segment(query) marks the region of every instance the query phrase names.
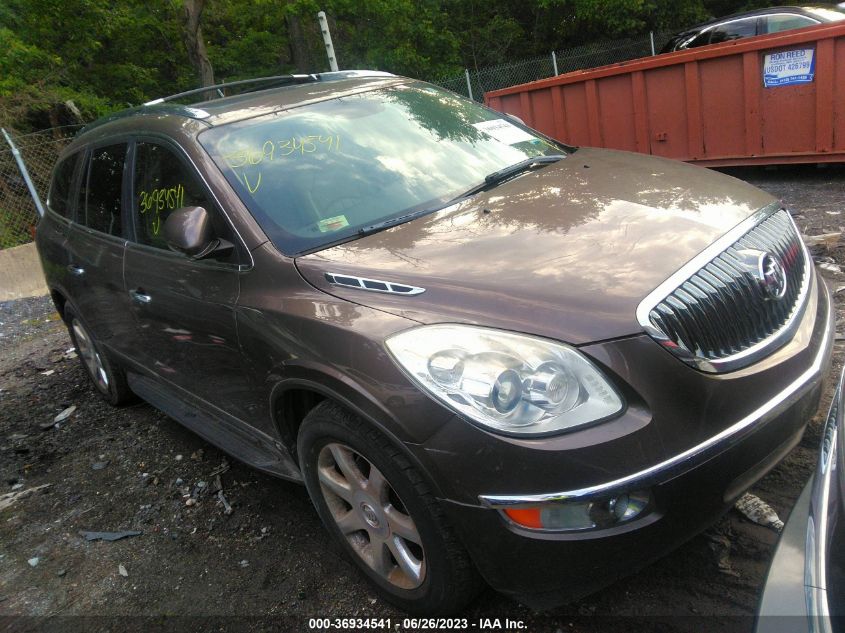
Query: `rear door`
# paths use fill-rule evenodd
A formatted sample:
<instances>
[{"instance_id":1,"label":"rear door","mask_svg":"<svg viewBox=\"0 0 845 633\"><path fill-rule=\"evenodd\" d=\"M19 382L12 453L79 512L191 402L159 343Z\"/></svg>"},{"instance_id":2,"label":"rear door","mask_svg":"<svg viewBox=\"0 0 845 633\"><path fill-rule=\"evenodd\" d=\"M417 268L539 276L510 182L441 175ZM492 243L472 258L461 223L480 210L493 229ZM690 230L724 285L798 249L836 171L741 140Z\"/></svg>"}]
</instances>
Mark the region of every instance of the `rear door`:
<instances>
[{"instance_id":1,"label":"rear door","mask_svg":"<svg viewBox=\"0 0 845 633\"><path fill-rule=\"evenodd\" d=\"M75 153L62 159L55 168L51 182L46 205L47 211L44 218L38 224L36 237L45 277L51 289L58 288L65 297L69 294L68 279L71 275L68 247L68 239L76 201L76 193L81 162L85 155L84 151Z\"/></svg>"},{"instance_id":2,"label":"rear door","mask_svg":"<svg viewBox=\"0 0 845 633\"><path fill-rule=\"evenodd\" d=\"M133 356L164 382L170 383L240 419L248 419L252 395L237 339L235 309L239 286L240 264L248 255L217 205L206 184L182 150L174 145L158 139L140 139L135 143L132 209L135 238L127 247L125 265L126 288L137 333L134 339ZM217 258L194 260L170 250L162 237L164 224L172 211L185 206L201 206L211 213L215 236L237 244L235 249Z\"/></svg>"},{"instance_id":3,"label":"rear door","mask_svg":"<svg viewBox=\"0 0 845 633\"><path fill-rule=\"evenodd\" d=\"M128 348L128 340L134 333L123 277L123 259L126 242L126 219L124 209L127 149L129 143L122 141L96 146L89 151L83 163L76 212L76 222L71 225L68 235L69 262L67 267L70 299L96 340L118 351L125 352Z\"/></svg>"}]
</instances>

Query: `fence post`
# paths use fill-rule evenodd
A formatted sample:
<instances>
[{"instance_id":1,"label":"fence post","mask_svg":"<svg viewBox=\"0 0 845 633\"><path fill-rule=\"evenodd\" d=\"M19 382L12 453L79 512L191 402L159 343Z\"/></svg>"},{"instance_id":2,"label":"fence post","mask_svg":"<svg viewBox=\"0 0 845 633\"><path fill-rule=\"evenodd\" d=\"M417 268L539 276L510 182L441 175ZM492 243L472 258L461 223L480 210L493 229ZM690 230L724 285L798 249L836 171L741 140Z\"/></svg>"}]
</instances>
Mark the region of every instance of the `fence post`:
<instances>
[{"instance_id":1,"label":"fence post","mask_svg":"<svg viewBox=\"0 0 845 633\"><path fill-rule=\"evenodd\" d=\"M474 100L471 84L469 72L469 70L465 68L465 75L468 93L469 99Z\"/></svg>"},{"instance_id":2,"label":"fence post","mask_svg":"<svg viewBox=\"0 0 845 633\"><path fill-rule=\"evenodd\" d=\"M551 54L552 58L554 74L556 76L559 74L558 69L556 54L557 53L553 50Z\"/></svg>"},{"instance_id":3,"label":"fence post","mask_svg":"<svg viewBox=\"0 0 845 633\"><path fill-rule=\"evenodd\" d=\"M0 128L4 137L10 148L27 187L29 191L40 217L45 216L45 210L38 193L31 179L22 157L18 149L13 142L10 136L4 128Z\"/></svg>"},{"instance_id":4,"label":"fence post","mask_svg":"<svg viewBox=\"0 0 845 633\"><path fill-rule=\"evenodd\" d=\"M653 31L650 31L650 38L651 52L652 56L655 56L656 54L655 48L654 35Z\"/></svg>"}]
</instances>

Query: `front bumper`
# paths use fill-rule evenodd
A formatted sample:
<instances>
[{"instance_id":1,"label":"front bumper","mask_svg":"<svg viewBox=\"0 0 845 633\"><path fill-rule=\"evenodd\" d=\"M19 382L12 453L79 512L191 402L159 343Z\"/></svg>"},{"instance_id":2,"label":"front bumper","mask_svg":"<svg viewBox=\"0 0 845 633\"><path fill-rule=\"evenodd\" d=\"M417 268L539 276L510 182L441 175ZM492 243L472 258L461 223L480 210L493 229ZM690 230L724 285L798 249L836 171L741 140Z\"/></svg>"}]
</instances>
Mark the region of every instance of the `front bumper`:
<instances>
[{"instance_id":1,"label":"front bumper","mask_svg":"<svg viewBox=\"0 0 845 633\"><path fill-rule=\"evenodd\" d=\"M475 504L459 499L443 499L444 506L482 575L492 587L538 609L550 607L589 593L639 569L674 548L716 521L744 491L772 468L800 441L807 423L817 409L822 384L831 356L833 327L830 300L823 283L819 281L818 308L808 327L812 340L803 367L761 404L716 434L702 439L671 457L652 461L653 465L585 485L537 493L490 494L480 490ZM652 493L650 511L631 521L608 528L576 532L552 532L525 528L505 519L501 509L605 498L611 494L631 492L646 488ZM533 462L526 469L524 458L514 459L512 478L534 472L536 480L553 481L576 467L592 463L582 450L561 453L532 446ZM500 458L488 459L494 449L479 445L475 456L488 457L486 473L459 476L454 485L467 489L468 478L487 479L489 487L506 485L508 463ZM428 457L435 457L448 467L449 455L435 443L427 447ZM625 464L627 456L620 452L616 464ZM575 469L582 479L585 468Z\"/></svg>"},{"instance_id":2,"label":"front bumper","mask_svg":"<svg viewBox=\"0 0 845 633\"><path fill-rule=\"evenodd\" d=\"M845 371L839 380L824 428L819 462L814 476L805 487L797 501L781 536L771 564L761 599L756 629L756 633L798 633L805 632L832 633L829 592L832 588L828 578L831 562L830 555L836 546L834 535L836 526L841 530L842 514L842 502L839 484L836 479L837 469L843 462L842 447L838 445L845 433L843 390L845 386Z\"/></svg>"}]
</instances>

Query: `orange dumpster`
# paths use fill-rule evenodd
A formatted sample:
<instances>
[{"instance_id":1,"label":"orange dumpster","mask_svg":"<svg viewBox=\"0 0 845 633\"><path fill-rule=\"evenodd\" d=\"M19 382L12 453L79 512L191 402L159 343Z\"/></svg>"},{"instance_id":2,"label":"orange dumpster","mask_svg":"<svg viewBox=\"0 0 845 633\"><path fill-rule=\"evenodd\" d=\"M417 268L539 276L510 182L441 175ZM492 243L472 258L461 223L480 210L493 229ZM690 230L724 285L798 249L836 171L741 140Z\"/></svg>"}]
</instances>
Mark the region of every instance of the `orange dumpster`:
<instances>
[{"instance_id":1,"label":"orange dumpster","mask_svg":"<svg viewBox=\"0 0 845 633\"><path fill-rule=\"evenodd\" d=\"M845 24L839 23L744 39L571 73L486 93L485 100L491 108L518 116L531 126L565 143L628 150L688 161L710 166L831 162L845 162Z\"/></svg>"}]
</instances>

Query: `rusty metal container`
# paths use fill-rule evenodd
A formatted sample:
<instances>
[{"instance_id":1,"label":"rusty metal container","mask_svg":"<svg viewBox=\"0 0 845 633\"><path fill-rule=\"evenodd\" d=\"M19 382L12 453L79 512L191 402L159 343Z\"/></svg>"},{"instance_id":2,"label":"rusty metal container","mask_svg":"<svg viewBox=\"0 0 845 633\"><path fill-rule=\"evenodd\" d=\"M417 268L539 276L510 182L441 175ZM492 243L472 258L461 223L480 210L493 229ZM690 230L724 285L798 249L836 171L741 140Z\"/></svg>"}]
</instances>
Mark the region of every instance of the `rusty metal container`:
<instances>
[{"instance_id":1,"label":"rusty metal container","mask_svg":"<svg viewBox=\"0 0 845 633\"><path fill-rule=\"evenodd\" d=\"M713 166L796 163L845 162L845 24L839 23L750 38L562 75L487 93L484 98L489 107L521 117L528 125L570 144L629 150Z\"/></svg>"}]
</instances>

